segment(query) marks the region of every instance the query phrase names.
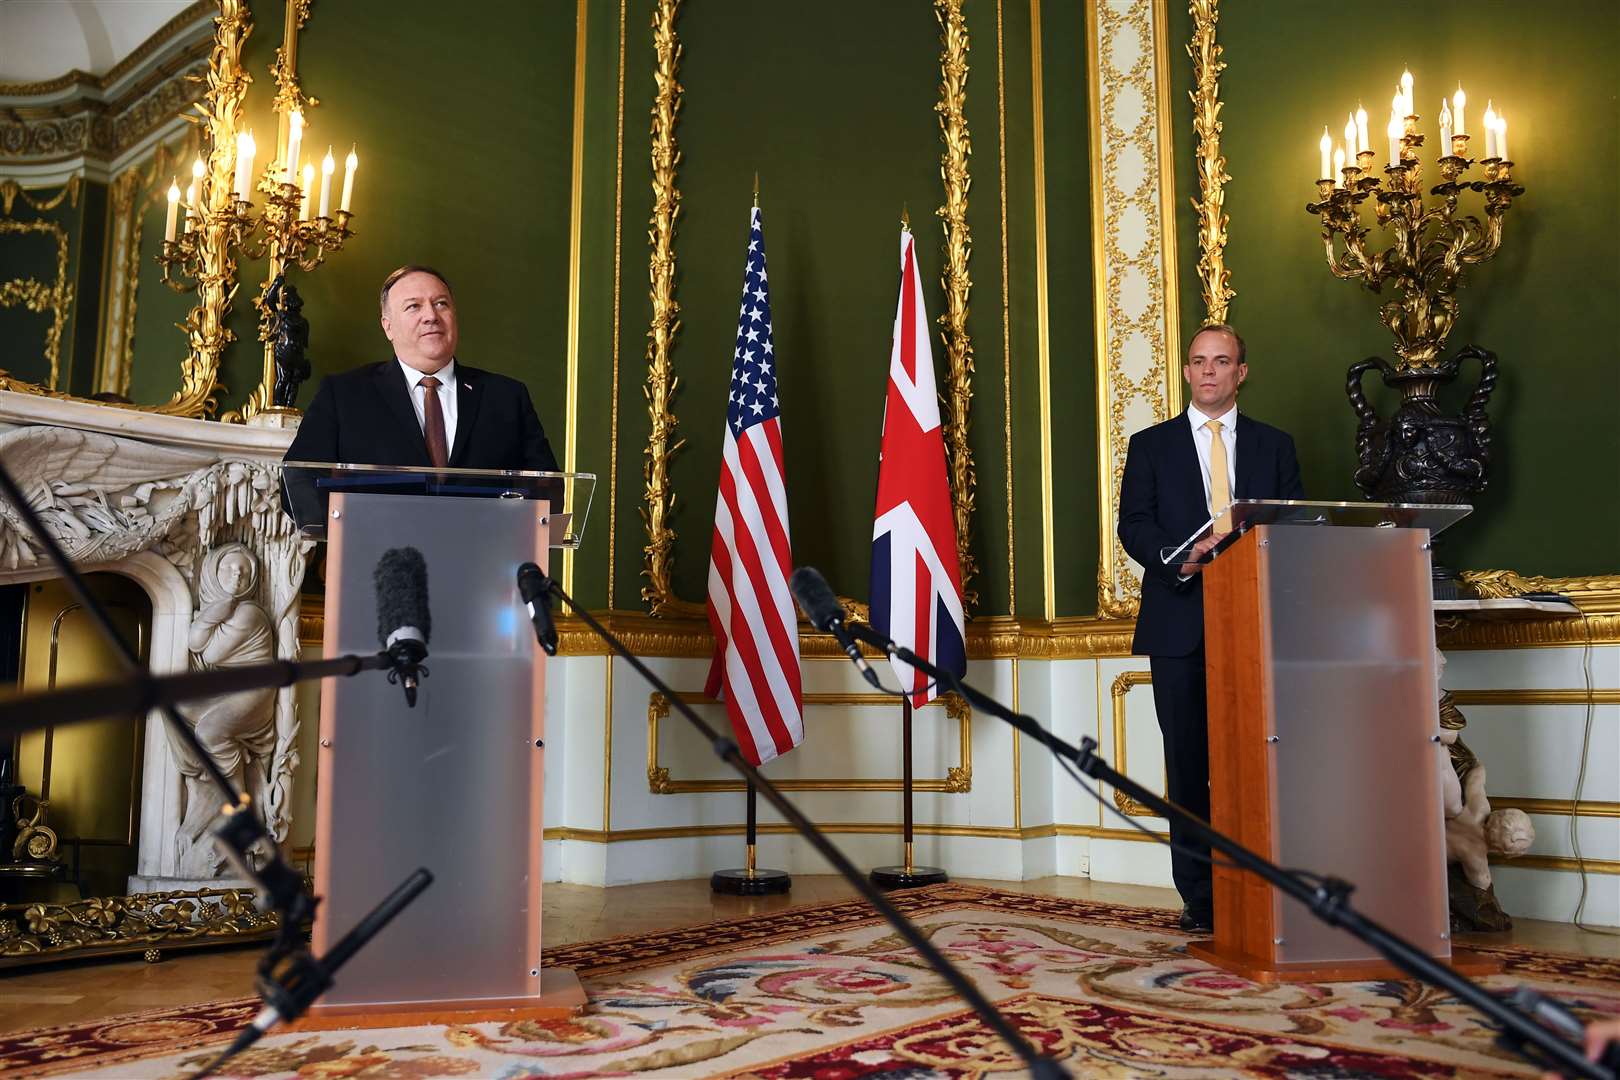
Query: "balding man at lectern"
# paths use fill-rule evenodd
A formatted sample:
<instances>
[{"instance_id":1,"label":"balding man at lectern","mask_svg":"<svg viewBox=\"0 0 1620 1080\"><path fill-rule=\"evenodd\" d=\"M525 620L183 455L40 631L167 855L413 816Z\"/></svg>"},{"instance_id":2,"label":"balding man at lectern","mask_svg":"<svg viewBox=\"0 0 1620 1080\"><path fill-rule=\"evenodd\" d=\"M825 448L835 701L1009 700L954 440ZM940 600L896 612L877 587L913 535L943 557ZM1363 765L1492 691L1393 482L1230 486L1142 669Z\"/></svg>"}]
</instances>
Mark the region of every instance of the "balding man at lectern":
<instances>
[{"instance_id":1,"label":"balding man at lectern","mask_svg":"<svg viewBox=\"0 0 1620 1080\"><path fill-rule=\"evenodd\" d=\"M394 348L392 358L325 378L320 385L287 452L285 460L452 468L557 471L558 465L525 385L515 379L461 364L456 355L460 331L451 287L442 274L428 266L406 265L387 276L380 293L381 327Z\"/></svg>"},{"instance_id":2,"label":"balding man at lectern","mask_svg":"<svg viewBox=\"0 0 1620 1080\"><path fill-rule=\"evenodd\" d=\"M1131 652L1149 656L1155 707L1164 742L1168 799L1207 821L1210 809L1201 558L1207 555L1231 528L1229 515L1177 566L1164 566L1160 551L1173 550L1236 499L1302 499L1303 491L1294 443L1289 434L1238 412L1237 393L1247 376L1246 349L1240 335L1225 323L1202 327L1190 342L1184 372L1191 402L1183 414L1131 436L1119 500L1118 537L1126 552L1143 567L1141 600ZM1180 926L1189 932L1213 929L1212 867L1194 855L1172 850L1173 877L1184 904ZM1169 823L1172 843L1208 855L1208 847L1197 843L1174 821Z\"/></svg>"}]
</instances>

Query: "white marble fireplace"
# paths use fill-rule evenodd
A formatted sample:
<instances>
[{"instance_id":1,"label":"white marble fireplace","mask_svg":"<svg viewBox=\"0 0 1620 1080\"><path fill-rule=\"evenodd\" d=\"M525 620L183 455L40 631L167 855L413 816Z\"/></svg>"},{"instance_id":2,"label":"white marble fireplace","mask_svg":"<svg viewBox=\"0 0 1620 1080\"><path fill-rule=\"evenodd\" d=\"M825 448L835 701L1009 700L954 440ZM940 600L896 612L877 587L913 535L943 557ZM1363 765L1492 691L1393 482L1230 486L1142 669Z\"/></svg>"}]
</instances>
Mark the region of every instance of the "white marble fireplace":
<instances>
[{"instance_id":1,"label":"white marble fireplace","mask_svg":"<svg viewBox=\"0 0 1620 1080\"><path fill-rule=\"evenodd\" d=\"M0 391L0 458L81 571L112 571L136 581L152 600L149 665L156 674L298 657L298 594L311 544L296 534L279 507L279 461L294 432L150 414L128 409ZM239 885L200 827L214 818L218 803L196 765L177 751L160 716L148 721L143 763L137 872L129 881L130 893ZM294 690L286 688L232 696L183 708L215 758L250 793L275 838L285 840L299 768L299 720ZM12 507L0 499L0 584L59 577Z\"/></svg>"}]
</instances>

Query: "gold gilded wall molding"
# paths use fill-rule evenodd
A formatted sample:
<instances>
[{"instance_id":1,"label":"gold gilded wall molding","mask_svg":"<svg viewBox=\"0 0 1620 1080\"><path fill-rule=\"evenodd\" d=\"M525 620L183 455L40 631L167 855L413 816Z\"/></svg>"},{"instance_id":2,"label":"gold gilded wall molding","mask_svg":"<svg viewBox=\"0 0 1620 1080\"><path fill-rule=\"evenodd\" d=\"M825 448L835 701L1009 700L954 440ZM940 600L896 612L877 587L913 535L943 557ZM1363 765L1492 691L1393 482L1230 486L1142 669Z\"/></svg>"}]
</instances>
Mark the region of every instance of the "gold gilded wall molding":
<instances>
[{"instance_id":1,"label":"gold gilded wall molding","mask_svg":"<svg viewBox=\"0 0 1620 1080\"><path fill-rule=\"evenodd\" d=\"M1458 706L1556 705L1561 706L1609 705L1620 704L1620 689L1599 688L1589 692L1584 689L1519 689L1457 690L1451 691L1451 700Z\"/></svg>"},{"instance_id":2,"label":"gold gilded wall molding","mask_svg":"<svg viewBox=\"0 0 1620 1080\"><path fill-rule=\"evenodd\" d=\"M58 223L46 220L20 221L0 218L0 236L36 234L53 238L56 249L56 273L54 281L49 284L32 277L0 281L0 308L21 306L35 313L49 314L50 320L46 328L42 354L48 365L49 375L45 390L57 391L60 378L60 357L61 339L74 299L74 289L67 279L69 240L66 230ZM10 378L0 369L0 389L31 391L32 385ZM7 350L17 347L12 343Z\"/></svg>"},{"instance_id":3,"label":"gold gilded wall molding","mask_svg":"<svg viewBox=\"0 0 1620 1080\"><path fill-rule=\"evenodd\" d=\"M1167 30L1165 0L1104 0L1087 6L1087 61L1091 125L1098 424L1099 616L1113 618L1133 615L1139 602L1141 578L1115 536L1119 487L1130 433L1179 413L1181 397Z\"/></svg>"},{"instance_id":4,"label":"gold gilded wall molding","mask_svg":"<svg viewBox=\"0 0 1620 1080\"><path fill-rule=\"evenodd\" d=\"M1488 859L1492 866L1612 875L1620 875L1620 860L1592 859L1578 860L1572 857L1532 855L1502 856L1491 854Z\"/></svg>"},{"instance_id":5,"label":"gold gilded wall molding","mask_svg":"<svg viewBox=\"0 0 1620 1080\"><path fill-rule=\"evenodd\" d=\"M1530 592L1555 592L1566 596L1585 612L1620 613L1620 575L1603 575L1558 578L1520 574L1512 569L1461 571L1459 577L1473 587L1483 599L1514 598Z\"/></svg>"},{"instance_id":6,"label":"gold gilded wall molding","mask_svg":"<svg viewBox=\"0 0 1620 1080\"><path fill-rule=\"evenodd\" d=\"M1027 841L1063 836L1156 843L1163 842L1168 833L1088 825L1052 824L1027 827L940 825L916 823L913 832L922 835ZM544 829L544 840L598 843L610 843L736 835L745 833L744 823L656 827L635 829L595 830L564 826ZM900 835L900 823L878 822L823 822L819 825L826 833L854 835ZM762 835L790 835L795 831L788 823L760 822L755 830Z\"/></svg>"},{"instance_id":7,"label":"gold gilded wall molding","mask_svg":"<svg viewBox=\"0 0 1620 1080\"><path fill-rule=\"evenodd\" d=\"M205 39L190 46L110 102L91 96L64 103L30 104L11 98L0 111L0 152L9 164L49 165L81 157L105 166L172 121L200 97L199 85L205 73L208 43ZM0 97L10 97L0 87Z\"/></svg>"},{"instance_id":8,"label":"gold gilded wall molding","mask_svg":"<svg viewBox=\"0 0 1620 1080\"><path fill-rule=\"evenodd\" d=\"M200 130L196 124L188 124L175 140L158 143L145 166L134 165L114 178L109 187L108 266L102 304L103 335L97 350L95 389L128 397L132 379L145 211L166 201L166 186L161 182L181 173L182 164L201 154Z\"/></svg>"},{"instance_id":9,"label":"gold gilded wall molding","mask_svg":"<svg viewBox=\"0 0 1620 1080\"><path fill-rule=\"evenodd\" d=\"M940 168L945 203L936 211L944 231L944 264L941 280L945 295L945 310L938 318L947 361L944 434L949 459L950 481L964 610L971 612L979 600L972 583L976 570L971 541L975 504L976 474L968 438L974 362L968 318L972 282L969 271L972 243L967 216L972 146L965 110L968 75L969 31L962 13L962 0L935 0L934 13L942 34L940 98L935 107L944 146Z\"/></svg>"},{"instance_id":10,"label":"gold gilded wall molding","mask_svg":"<svg viewBox=\"0 0 1620 1080\"><path fill-rule=\"evenodd\" d=\"M1008 215L1007 200L1007 154L1006 95L1002 0L996 0L997 98L1001 248L1001 289L1004 407L1003 416L1004 476L1006 488L1006 509L1008 568L1008 614L1017 611L1016 573L1015 568L1014 485L1012 425L1013 409Z\"/></svg>"},{"instance_id":11,"label":"gold gilded wall molding","mask_svg":"<svg viewBox=\"0 0 1620 1080\"><path fill-rule=\"evenodd\" d=\"M681 156L675 133L683 91L678 79L682 47L675 29L681 0L658 0L652 19L656 94L651 113L651 156L653 207L649 227L649 296L652 312L648 334L646 382L643 389L651 427L643 465L645 487L641 514L648 541L644 550L642 599L654 616L681 612L682 606L676 598L671 577L676 533L670 523L677 502L670 478L671 460L685 442L674 437L678 421L671 406L680 381L673 371L672 347L680 326L679 305L675 297L675 225L680 212L680 193L675 183Z\"/></svg>"},{"instance_id":12,"label":"gold gilded wall molding","mask_svg":"<svg viewBox=\"0 0 1620 1080\"><path fill-rule=\"evenodd\" d=\"M0 214L11 216L16 200L20 198L23 204L34 211L42 213L55 210L66 200L70 206L76 209L83 182L82 176L76 174L70 178L54 196L37 196L21 186L19 182L10 177L0 180Z\"/></svg>"},{"instance_id":13,"label":"gold gilded wall molding","mask_svg":"<svg viewBox=\"0 0 1620 1080\"><path fill-rule=\"evenodd\" d=\"M1044 160L1044 81L1042 60L1040 0L1030 0L1032 151L1036 290L1035 295L1038 386L1041 521L1042 527L1042 616L1049 620L1056 616L1056 577L1054 477L1055 471L1052 450L1052 404L1050 350L1050 298L1047 256L1046 190Z\"/></svg>"},{"instance_id":14,"label":"gold gilded wall molding","mask_svg":"<svg viewBox=\"0 0 1620 1080\"><path fill-rule=\"evenodd\" d=\"M1226 160L1220 150L1220 137L1223 127L1220 117L1219 76L1227 66L1222 57L1223 50L1216 40L1220 0L1191 0L1189 11L1194 21L1194 34L1186 50L1192 61L1195 87L1190 93L1193 106L1193 126L1197 139L1196 161L1199 179L1199 196L1192 201L1198 213L1200 253L1198 267L1206 322L1226 322L1230 302L1235 295L1223 257L1228 235L1228 218L1224 210L1224 185L1232 179L1226 172Z\"/></svg>"},{"instance_id":15,"label":"gold gilded wall molding","mask_svg":"<svg viewBox=\"0 0 1620 1080\"><path fill-rule=\"evenodd\" d=\"M616 110L611 360L609 475L608 480L609 497L607 539L607 607L611 610L615 605L616 571L616 537L618 532L617 491L619 439L618 434L621 312L621 283L623 187L625 77L627 0L620 0L618 30L617 105Z\"/></svg>"},{"instance_id":16,"label":"gold gilded wall molding","mask_svg":"<svg viewBox=\"0 0 1620 1080\"><path fill-rule=\"evenodd\" d=\"M1128 775L1126 746L1127 738L1126 709L1126 697L1133 688L1141 686L1152 686L1151 673L1146 671L1125 671L1116 676L1110 689L1114 746L1113 757L1113 768L1119 773ZM1134 817L1150 817L1155 816L1148 807L1116 788L1113 794L1115 806L1124 814Z\"/></svg>"},{"instance_id":17,"label":"gold gilded wall molding","mask_svg":"<svg viewBox=\"0 0 1620 1080\"><path fill-rule=\"evenodd\" d=\"M672 777L669 768L660 764L658 735L661 722L668 718L673 705L662 692L652 692L648 700L648 746L647 775L649 791L655 795L741 791L746 788L741 780L680 780ZM956 722L958 729L958 764L948 767L944 778L914 780L914 790L958 794L972 791L972 744L971 709L965 700L953 692L930 701L924 708L943 706L948 720ZM775 784L784 791L902 791L901 778L817 778L778 779ZM898 707L898 699L879 693L811 693L803 694L804 706L842 707ZM691 706L719 704L700 693L678 693L679 700Z\"/></svg>"},{"instance_id":18,"label":"gold gilded wall molding","mask_svg":"<svg viewBox=\"0 0 1620 1080\"><path fill-rule=\"evenodd\" d=\"M1529 814L1602 818L1620 818L1620 802L1582 800L1578 804L1569 799L1557 799L1522 797L1506 797L1490 796L1489 801L1492 809L1517 808Z\"/></svg>"}]
</instances>

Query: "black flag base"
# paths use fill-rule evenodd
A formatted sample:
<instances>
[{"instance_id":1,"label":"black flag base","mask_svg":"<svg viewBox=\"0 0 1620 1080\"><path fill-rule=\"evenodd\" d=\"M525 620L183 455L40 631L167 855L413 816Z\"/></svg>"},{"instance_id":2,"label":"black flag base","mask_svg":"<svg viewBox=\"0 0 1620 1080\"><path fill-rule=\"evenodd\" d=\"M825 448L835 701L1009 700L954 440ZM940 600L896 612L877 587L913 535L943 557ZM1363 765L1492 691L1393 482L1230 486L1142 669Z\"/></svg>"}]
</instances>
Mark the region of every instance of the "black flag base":
<instances>
[{"instance_id":1,"label":"black flag base","mask_svg":"<svg viewBox=\"0 0 1620 1080\"><path fill-rule=\"evenodd\" d=\"M717 893L739 896L753 896L785 894L791 890L792 878L786 871L770 869L757 869L741 868L715 871L711 876L711 890Z\"/></svg>"},{"instance_id":2,"label":"black flag base","mask_svg":"<svg viewBox=\"0 0 1620 1080\"><path fill-rule=\"evenodd\" d=\"M929 866L916 866L912 860L912 844L908 841L905 845L905 864L877 867L870 872L869 877L874 885L887 890L904 889L944 883L949 880L948 875L942 868Z\"/></svg>"},{"instance_id":3,"label":"black flag base","mask_svg":"<svg viewBox=\"0 0 1620 1080\"><path fill-rule=\"evenodd\" d=\"M870 880L879 887L888 890L912 888L928 885L945 883L949 880L948 875L942 868L925 866L908 866L896 865L875 868L869 873Z\"/></svg>"}]
</instances>

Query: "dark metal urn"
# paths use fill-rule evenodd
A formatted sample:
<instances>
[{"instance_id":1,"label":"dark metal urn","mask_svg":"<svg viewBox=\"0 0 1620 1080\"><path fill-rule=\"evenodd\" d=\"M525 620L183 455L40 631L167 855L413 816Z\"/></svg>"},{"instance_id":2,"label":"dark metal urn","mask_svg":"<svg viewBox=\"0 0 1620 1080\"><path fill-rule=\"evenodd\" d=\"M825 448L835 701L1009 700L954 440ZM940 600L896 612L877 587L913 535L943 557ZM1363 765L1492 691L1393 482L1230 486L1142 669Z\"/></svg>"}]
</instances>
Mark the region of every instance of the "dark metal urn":
<instances>
[{"instance_id":1,"label":"dark metal urn","mask_svg":"<svg viewBox=\"0 0 1620 1080\"><path fill-rule=\"evenodd\" d=\"M1490 421L1485 409L1497 379L1497 358L1493 352L1467 345L1453 358L1429 365L1398 369L1376 356L1350 366L1345 391L1359 419L1356 442L1358 460L1354 480L1367 497L1376 501L1429 504L1471 504L1487 485L1491 443ZM1437 401L1439 391L1457 378L1465 360L1479 360L1480 376L1461 413L1447 416ZM1392 415L1381 419L1363 391L1364 374L1377 369L1385 385L1402 393L1401 402ZM1453 572L1436 561L1434 569L1435 599L1456 599L1470 594Z\"/></svg>"}]
</instances>

